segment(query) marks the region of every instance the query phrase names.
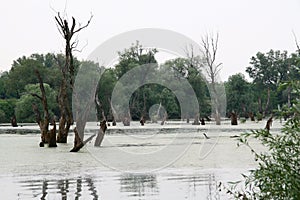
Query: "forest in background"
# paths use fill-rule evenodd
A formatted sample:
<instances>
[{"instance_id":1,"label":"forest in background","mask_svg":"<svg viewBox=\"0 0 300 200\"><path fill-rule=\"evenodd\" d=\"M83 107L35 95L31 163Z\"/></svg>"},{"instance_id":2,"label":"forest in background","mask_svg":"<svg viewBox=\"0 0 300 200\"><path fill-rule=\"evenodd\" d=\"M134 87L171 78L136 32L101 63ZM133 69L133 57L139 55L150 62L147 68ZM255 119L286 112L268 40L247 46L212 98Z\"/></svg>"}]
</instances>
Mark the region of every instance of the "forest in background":
<instances>
[{"instance_id":1,"label":"forest in background","mask_svg":"<svg viewBox=\"0 0 300 200\"><path fill-rule=\"evenodd\" d=\"M245 71L252 80L248 81L243 74L239 73L231 76L223 83L216 83L225 85L227 103L226 112L229 116L231 112L235 112L239 118L247 118L254 115L258 120L268 115L272 114L276 115L275 110L284 110L292 105L295 98L293 92L287 83L296 80L300 80L299 51L289 54L287 51L271 50L269 52L263 53L259 52L250 59L249 66L247 66ZM42 102L31 94L40 94L39 81L35 73L36 68L39 71L43 81L48 101L49 112L51 117L59 118L60 116L57 98L62 77L59 63L65 62L65 55L49 53L47 54L33 54L28 57L23 56L14 61L11 68L8 72L2 72L0 78L0 123L9 123L15 115L18 122L22 123L29 122L36 122L36 117L32 105L36 105L42 113ZM103 117L103 113L110 122L113 117L110 98L115 85L125 73L137 66L149 63L156 63L155 54L159 52L155 49L147 49L137 42L131 46L124 50L120 50L118 63L113 67L104 69L97 63L93 63L89 61L80 61L74 58L75 76L79 69L92 65L104 71L98 84L97 90L97 94L101 107L97 106L97 117L100 122ZM182 77L186 78L194 90L199 103L199 111L192 111L189 113L184 113L185 118L194 118L196 112L201 117L208 118L212 117L210 94L207 84L202 75L203 69L203 58L197 57L190 58L178 58L166 61L163 65L170 70L166 73L178 72ZM158 84L149 84L141 87L133 93L130 99L130 114L133 120L140 120L141 115L150 120L149 110L151 106L157 104L163 106L167 112L169 119L180 119L181 117L179 102L174 94L170 89ZM158 63L152 70L158 70L160 66ZM283 117L288 117L290 113L285 113ZM72 95L70 90L67 95Z\"/></svg>"}]
</instances>

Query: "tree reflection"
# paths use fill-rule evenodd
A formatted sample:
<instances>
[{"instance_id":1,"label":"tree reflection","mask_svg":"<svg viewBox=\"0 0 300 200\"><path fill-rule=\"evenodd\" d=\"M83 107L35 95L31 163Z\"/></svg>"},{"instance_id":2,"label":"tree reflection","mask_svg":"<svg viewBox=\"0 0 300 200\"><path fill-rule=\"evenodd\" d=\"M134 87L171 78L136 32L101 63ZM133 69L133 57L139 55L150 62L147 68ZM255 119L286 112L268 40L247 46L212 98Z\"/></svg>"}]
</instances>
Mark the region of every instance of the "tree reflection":
<instances>
[{"instance_id":1,"label":"tree reflection","mask_svg":"<svg viewBox=\"0 0 300 200\"><path fill-rule=\"evenodd\" d=\"M137 174L127 173L122 175L121 174L120 183L120 187L121 185L120 191L123 192L127 192L129 197L130 196L137 196L139 197L151 195L157 195L159 192L159 188L158 190L156 175L152 174Z\"/></svg>"}]
</instances>

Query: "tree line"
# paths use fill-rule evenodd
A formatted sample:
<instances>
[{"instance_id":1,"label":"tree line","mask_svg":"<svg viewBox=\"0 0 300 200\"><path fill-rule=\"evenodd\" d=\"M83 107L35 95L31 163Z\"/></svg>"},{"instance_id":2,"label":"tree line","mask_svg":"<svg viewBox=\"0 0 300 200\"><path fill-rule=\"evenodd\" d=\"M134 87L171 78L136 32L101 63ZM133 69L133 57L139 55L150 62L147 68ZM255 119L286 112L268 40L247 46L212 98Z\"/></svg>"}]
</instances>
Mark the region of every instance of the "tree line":
<instances>
[{"instance_id":1,"label":"tree line","mask_svg":"<svg viewBox=\"0 0 300 200\"><path fill-rule=\"evenodd\" d=\"M244 75L240 73L231 76L224 83L226 91L227 103L227 111L228 115L234 111L239 117L247 118L253 115L260 119L268 115L272 114L274 110L279 109L283 110L287 107L290 107L295 99L295 95L287 83L300 79L299 68L299 56L298 52L290 54L286 51L277 51L271 50L266 53L259 52L250 59L250 63L246 70L252 81L247 80ZM0 123L9 123L14 114L18 122L35 122L36 118L32 108L33 104L37 105L38 109L42 111L42 103L31 94L41 94L38 80L35 74L35 70L38 69L43 80L46 93L48 100L49 111L51 116L60 117L58 102L58 94L62 77L57 59L64 61L65 56L61 54L56 55L52 53L46 54L33 54L28 57L23 56L14 61L10 70L1 74L0 81ZM97 111L98 119L102 119L104 114L110 122L113 117L113 112L111 106L110 98L115 85L124 74L133 68L137 66L149 63L157 63L155 56L157 49L144 49L138 42L127 49L119 52L120 60L114 67L106 69L98 82L97 93L101 107L97 107ZM141 115L146 119L153 117L149 111L152 105L158 104L163 105L168 114L168 119L181 119L179 103L172 91L164 86L156 84L151 84L142 87L135 91L130 100L130 114L133 120L140 120ZM191 64L190 58L176 58L165 62L164 65L170 69L169 73L176 71L188 80L195 92L199 103L199 113L201 117L211 117L211 110L210 93L208 89L207 84L197 66ZM80 61L74 58L75 75L79 68L92 64L87 61ZM186 113L186 118L194 118L194 111L190 113ZM69 91L68 96L72 95ZM282 117L288 117L288 112L287 115Z\"/></svg>"}]
</instances>

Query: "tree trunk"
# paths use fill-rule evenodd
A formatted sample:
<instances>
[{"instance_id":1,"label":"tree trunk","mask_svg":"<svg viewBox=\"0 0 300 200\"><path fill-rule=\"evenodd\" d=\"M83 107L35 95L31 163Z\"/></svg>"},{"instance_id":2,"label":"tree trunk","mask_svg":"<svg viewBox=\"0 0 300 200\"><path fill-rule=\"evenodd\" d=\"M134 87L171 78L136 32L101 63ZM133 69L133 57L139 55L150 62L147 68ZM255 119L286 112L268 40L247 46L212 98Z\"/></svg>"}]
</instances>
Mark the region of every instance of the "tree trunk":
<instances>
[{"instance_id":1,"label":"tree trunk","mask_svg":"<svg viewBox=\"0 0 300 200\"><path fill-rule=\"evenodd\" d=\"M73 101L68 96L67 92L72 90L74 85L75 69L73 57L72 53L74 49L75 49L77 45L77 41L72 41L73 36L80 31L88 26L92 18L92 15L88 22L84 26L80 26L76 29L76 21L74 17L72 17L72 23L70 26L68 21L60 16L59 12L55 18L58 29L65 41L65 64L58 63L61 69L62 77L62 81L60 85L60 89L58 97L58 100L60 112L59 129L57 137L57 143L67 143L67 139L69 130L72 123L73 123L73 119L72 112L70 108L70 103Z\"/></svg>"},{"instance_id":2,"label":"tree trunk","mask_svg":"<svg viewBox=\"0 0 300 200\"><path fill-rule=\"evenodd\" d=\"M93 139L93 137L97 136L95 135L97 134L94 134L88 138L84 141L83 141L79 135L79 134L76 127L74 129L75 138L74 141L74 147L69 151L72 152L77 152L87 143Z\"/></svg>"},{"instance_id":3,"label":"tree trunk","mask_svg":"<svg viewBox=\"0 0 300 200\"><path fill-rule=\"evenodd\" d=\"M265 117L268 111L269 106L270 102L270 89L268 86L267 95L267 100L265 108L263 114L263 119Z\"/></svg>"},{"instance_id":4,"label":"tree trunk","mask_svg":"<svg viewBox=\"0 0 300 200\"><path fill-rule=\"evenodd\" d=\"M199 114L196 114L194 120L195 121L191 124L194 125L200 125L199 118Z\"/></svg>"},{"instance_id":5,"label":"tree trunk","mask_svg":"<svg viewBox=\"0 0 300 200\"><path fill-rule=\"evenodd\" d=\"M230 115L231 121L231 125L238 125L237 116L238 115L234 112L231 112L231 117Z\"/></svg>"},{"instance_id":6,"label":"tree trunk","mask_svg":"<svg viewBox=\"0 0 300 200\"><path fill-rule=\"evenodd\" d=\"M16 117L14 114L13 117L11 119L11 126L14 127L18 127Z\"/></svg>"},{"instance_id":7,"label":"tree trunk","mask_svg":"<svg viewBox=\"0 0 300 200\"><path fill-rule=\"evenodd\" d=\"M164 125L166 120L167 120L168 115L166 111L165 110L164 116L162 120L161 125Z\"/></svg>"},{"instance_id":8,"label":"tree trunk","mask_svg":"<svg viewBox=\"0 0 300 200\"><path fill-rule=\"evenodd\" d=\"M105 132L107 128L106 123L106 122L104 119L100 124L100 128L95 141L94 146L99 147L101 146L102 140L103 142Z\"/></svg>"},{"instance_id":9,"label":"tree trunk","mask_svg":"<svg viewBox=\"0 0 300 200\"><path fill-rule=\"evenodd\" d=\"M52 123L53 125L53 129L50 130L48 134L49 136L49 147L57 147L56 140L56 123L54 119L53 119Z\"/></svg>"}]
</instances>

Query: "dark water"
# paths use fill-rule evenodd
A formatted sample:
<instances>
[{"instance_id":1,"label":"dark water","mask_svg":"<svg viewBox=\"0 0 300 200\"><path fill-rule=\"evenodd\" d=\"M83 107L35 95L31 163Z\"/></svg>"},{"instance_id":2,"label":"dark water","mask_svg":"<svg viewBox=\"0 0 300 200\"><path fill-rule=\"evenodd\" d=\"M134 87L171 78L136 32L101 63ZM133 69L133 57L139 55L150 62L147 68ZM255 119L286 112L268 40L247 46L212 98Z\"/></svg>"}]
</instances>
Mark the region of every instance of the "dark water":
<instances>
[{"instance_id":1,"label":"dark water","mask_svg":"<svg viewBox=\"0 0 300 200\"><path fill-rule=\"evenodd\" d=\"M80 176L72 178L56 177L43 177L40 175L36 177L26 176L15 178L12 182L12 177L2 178L0 185L5 185L4 180L6 180L6 186L10 188L11 192L7 193L3 192L0 195L1 199L60 199L64 200L69 199L107 199L111 200L118 199L143 200L166 199L219 199L218 190L214 174L202 174L173 172L165 172L163 173L142 174L130 173L110 173L97 176L91 175Z\"/></svg>"}]
</instances>

